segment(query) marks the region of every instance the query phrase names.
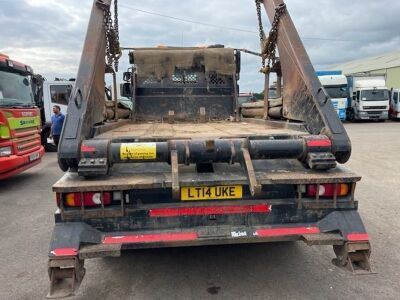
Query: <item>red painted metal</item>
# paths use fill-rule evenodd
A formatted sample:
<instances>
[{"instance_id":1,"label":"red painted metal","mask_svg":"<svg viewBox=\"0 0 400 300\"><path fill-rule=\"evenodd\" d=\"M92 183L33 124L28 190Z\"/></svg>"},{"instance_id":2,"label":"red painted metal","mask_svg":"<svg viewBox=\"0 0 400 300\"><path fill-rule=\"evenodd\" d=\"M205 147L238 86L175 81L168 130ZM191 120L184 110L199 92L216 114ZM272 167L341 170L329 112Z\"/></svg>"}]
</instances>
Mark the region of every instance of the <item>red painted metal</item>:
<instances>
[{"instance_id":1,"label":"red painted metal","mask_svg":"<svg viewBox=\"0 0 400 300\"><path fill-rule=\"evenodd\" d=\"M194 232L183 232L181 233L169 233L147 234L132 235L122 236L114 236L116 237L109 236L104 238L103 244L123 244L146 243L168 242L189 241L198 240L198 234Z\"/></svg>"},{"instance_id":2,"label":"red painted metal","mask_svg":"<svg viewBox=\"0 0 400 300\"><path fill-rule=\"evenodd\" d=\"M38 151L34 151L24 155L13 155L8 157L4 157L0 158L0 180L10 177L14 176L40 163L43 156L45 152L43 146L40 146ZM30 162L29 155L39 152L39 159L34 161Z\"/></svg>"},{"instance_id":3,"label":"red painted metal","mask_svg":"<svg viewBox=\"0 0 400 300\"><path fill-rule=\"evenodd\" d=\"M44 149L41 145L40 126L24 129L23 131L16 129L10 129L10 138L0 140L0 147L4 147L11 146L13 150L13 155L0 158L0 180L3 179L14 176L40 163L44 153ZM40 111L36 108L26 108L22 109L6 108L0 108L0 124L9 128L9 123L8 118L12 117L13 118L36 117L40 115ZM31 162L29 157L35 153L39 153L39 159Z\"/></svg>"},{"instance_id":4,"label":"red painted metal","mask_svg":"<svg viewBox=\"0 0 400 300\"><path fill-rule=\"evenodd\" d=\"M196 207L170 208L166 208L152 209L149 212L150 217L166 217L187 216L210 215L240 214L251 213L269 213L271 210L271 205L260 204L258 205L242 205L220 206Z\"/></svg>"}]
</instances>

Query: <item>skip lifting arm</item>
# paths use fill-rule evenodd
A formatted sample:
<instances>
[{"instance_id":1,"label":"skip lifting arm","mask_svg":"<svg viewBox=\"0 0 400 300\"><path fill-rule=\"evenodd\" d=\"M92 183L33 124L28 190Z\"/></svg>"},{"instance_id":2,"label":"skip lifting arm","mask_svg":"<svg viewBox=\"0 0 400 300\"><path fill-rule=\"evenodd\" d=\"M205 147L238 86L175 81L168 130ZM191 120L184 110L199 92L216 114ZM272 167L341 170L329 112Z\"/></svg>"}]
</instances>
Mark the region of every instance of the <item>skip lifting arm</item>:
<instances>
[{"instance_id":1,"label":"skip lifting arm","mask_svg":"<svg viewBox=\"0 0 400 300\"><path fill-rule=\"evenodd\" d=\"M110 7L112 0L95 0L92 9L77 77L76 84L72 93L69 103L63 131L61 136L59 148L59 163L62 170L67 171L70 167L72 171L77 169L80 152L80 145L83 140L91 138L93 126L103 121L103 113L105 97L105 89L104 85L106 62L105 58L106 48L106 37L104 27L104 8Z\"/></svg>"},{"instance_id":2,"label":"skip lifting arm","mask_svg":"<svg viewBox=\"0 0 400 300\"><path fill-rule=\"evenodd\" d=\"M351 154L351 144L347 134L333 107L331 100L324 90L317 77L314 69L291 18L288 11L285 8L285 12L281 15L278 30L278 36L277 43L280 59L281 70L284 82L283 105L284 109L283 114L286 119L302 121L306 124L308 131L312 134L323 134L328 136L334 145L332 151L339 163L343 163L347 162ZM270 21L273 23L276 13L284 4L284 0L259 0L263 3Z\"/></svg>"},{"instance_id":3,"label":"skip lifting arm","mask_svg":"<svg viewBox=\"0 0 400 300\"><path fill-rule=\"evenodd\" d=\"M309 132L313 135L324 135L329 137L332 142L332 152L339 163L345 163L350 158L351 150L351 144L346 132L335 112L332 104L317 78L313 67L288 12L285 10L280 19L277 42L280 59L280 69L284 82L283 107L283 117L287 119L301 121L305 123ZM106 51L107 41L105 32L104 15L105 8L109 10L112 0L95 0L93 5L75 88L72 94L59 147L59 162L62 169L76 171L81 157L81 143L93 137L93 126L103 121L104 93L104 77L106 70ZM262 2L272 23L277 8L284 3L283 0L266 0Z\"/></svg>"}]
</instances>

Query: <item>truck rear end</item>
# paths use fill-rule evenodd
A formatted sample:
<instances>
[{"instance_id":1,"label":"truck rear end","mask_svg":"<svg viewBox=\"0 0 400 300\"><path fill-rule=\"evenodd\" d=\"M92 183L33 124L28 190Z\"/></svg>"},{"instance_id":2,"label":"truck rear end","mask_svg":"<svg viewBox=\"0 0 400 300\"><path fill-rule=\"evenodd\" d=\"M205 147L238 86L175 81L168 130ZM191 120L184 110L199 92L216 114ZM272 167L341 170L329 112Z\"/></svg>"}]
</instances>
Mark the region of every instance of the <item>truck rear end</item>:
<instances>
[{"instance_id":1,"label":"truck rear end","mask_svg":"<svg viewBox=\"0 0 400 300\"><path fill-rule=\"evenodd\" d=\"M310 245L332 245L337 256L334 263L354 271L370 271L369 261L370 247L368 235L357 211L359 202L354 197L356 185L362 178L338 164L348 161L351 151L350 142L329 98L324 92L313 70L287 12L282 17L280 26L291 29L282 32L278 45L281 57L280 71L285 79L281 120L246 119L239 114L238 83L240 64L240 51L227 48L157 48L135 49L129 53L131 67L125 75L124 94L130 96L134 104L131 120L104 124L96 122L96 104L104 76L104 60L93 54L104 50L103 8L95 4L93 10L76 85L69 105L59 153L60 167L67 172L53 187L56 196L58 209L55 215L55 226L49 252L50 297L68 296L74 293L84 276L84 261L90 258L120 255L123 250L128 249L287 241L303 241ZM276 0L263 3L272 18L280 1ZM289 39L297 46L289 49L282 46ZM295 67L290 57L301 57Z\"/></svg>"}]
</instances>

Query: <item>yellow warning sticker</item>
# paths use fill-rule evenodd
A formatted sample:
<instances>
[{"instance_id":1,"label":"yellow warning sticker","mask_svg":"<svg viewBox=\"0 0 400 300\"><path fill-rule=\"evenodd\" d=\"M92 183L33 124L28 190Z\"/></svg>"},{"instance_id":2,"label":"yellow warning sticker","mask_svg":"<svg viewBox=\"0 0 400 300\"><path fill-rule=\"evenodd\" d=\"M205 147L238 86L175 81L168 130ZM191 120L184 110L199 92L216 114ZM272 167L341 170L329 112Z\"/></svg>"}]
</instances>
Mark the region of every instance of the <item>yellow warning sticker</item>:
<instances>
[{"instance_id":1,"label":"yellow warning sticker","mask_svg":"<svg viewBox=\"0 0 400 300\"><path fill-rule=\"evenodd\" d=\"M156 143L123 143L120 148L120 159L123 160L152 160L156 159L157 155L156 150Z\"/></svg>"}]
</instances>

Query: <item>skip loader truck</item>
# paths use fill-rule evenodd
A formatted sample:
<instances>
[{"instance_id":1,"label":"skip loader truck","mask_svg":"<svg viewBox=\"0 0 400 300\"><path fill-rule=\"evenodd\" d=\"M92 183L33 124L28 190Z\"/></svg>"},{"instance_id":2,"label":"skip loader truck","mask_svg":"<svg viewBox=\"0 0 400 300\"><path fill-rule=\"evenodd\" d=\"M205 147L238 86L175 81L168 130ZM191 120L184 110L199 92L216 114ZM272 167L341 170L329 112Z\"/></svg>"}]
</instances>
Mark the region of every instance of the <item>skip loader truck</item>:
<instances>
[{"instance_id":1,"label":"skip loader truck","mask_svg":"<svg viewBox=\"0 0 400 300\"><path fill-rule=\"evenodd\" d=\"M361 177L341 166L351 157L351 143L329 97L322 88L285 5L282 0L255 1L260 28L262 72L265 79L265 115L263 119L243 118L240 114L238 99L241 50L220 46L197 48L129 48L119 46L118 18L116 2L96 0L93 6L76 82L69 103L58 154L59 165L66 174L53 186L57 205L54 230L50 244L48 270L50 281L49 298L69 296L76 292L85 274L85 259L120 255L126 249L292 241L302 241L310 245L332 245L336 257L333 261L336 265L357 272L370 272L370 244L368 235L358 212L358 202L355 198L355 188ZM134 105L130 119L103 123L104 80L106 72L115 77L118 67L118 59L126 50L131 66L125 74L121 95L130 97ZM276 72L279 81L283 79L282 113L277 119L269 113L269 78L271 72ZM261 17L263 7L273 25L268 37L264 32Z\"/></svg>"},{"instance_id":2,"label":"skip loader truck","mask_svg":"<svg viewBox=\"0 0 400 300\"><path fill-rule=\"evenodd\" d=\"M18 174L40 163L45 151L41 145L40 132L41 126L39 109L34 105L33 92L31 82L31 78L33 74L31 67L19 62L10 59L7 55L0 53L0 181Z\"/></svg>"}]
</instances>

